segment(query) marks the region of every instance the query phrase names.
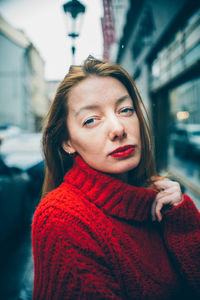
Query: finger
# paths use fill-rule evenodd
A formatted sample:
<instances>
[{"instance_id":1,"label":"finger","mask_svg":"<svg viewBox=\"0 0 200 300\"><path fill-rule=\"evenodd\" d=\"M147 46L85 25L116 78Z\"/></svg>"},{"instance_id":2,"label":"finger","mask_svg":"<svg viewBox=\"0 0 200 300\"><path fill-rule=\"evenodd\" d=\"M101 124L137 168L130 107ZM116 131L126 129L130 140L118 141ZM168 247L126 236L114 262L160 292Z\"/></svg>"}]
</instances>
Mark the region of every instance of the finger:
<instances>
[{"instance_id":1,"label":"finger","mask_svg":"<svg viewBox=\"0 0 200 300\"><path fill-rule=\"evenodd\" d=\"M173 187L170 187L170 188L163 190L157 193L159 194L156 195L156 199L158 200L166 196L170 196L169 197L177 193L178 195L176 188L175 191Z\"/></svg>"},{"instance_id":2,"label":"finger","mask_svg":"<svg viewBox=\"0 0 200 300\"><path fill-rule=\"evenodd\" d=\"M171 194L170 193L174 195L179 195L181 199L182 197L182 192L180 187L178 183L178 185L176 184L172 184L174 185L169 185L171 186L164 188L166 189L160 189L160 192L157 194L162 195L163 193L167 193Z\"/></svg>"},{"instance_id":3,"label":"finger","mask_svg":"<svg viewBox=\"0 0 200 300\"><path fill-rule=\"evenodd\" d=\"M161 221L162 219L162 215L161 211L163 207L166 204L161 201L158 201L157 197L156 197L152 205L151 209L152 221L158 221L156 220Z\"/></svg>"},{"instance_id":4,"label":"finger","mask_svg":"<svg viewBox=\"0 0 200 300\"><path fill-rule=\"evenodd\" d=\"M165 205L169 204L169 206L174 206L178 204L182 201L182 193L177 189L177 185L172 185L174 186L169 185L171 186L164 190L159 192L156 196L155 200L152 205L151 216L152 214L152 219L154 222L157 218L158 217L160 221L160 214L158 211L158 215L157 217L156 210L156 206L158 202L164 203L162 204L164 205L158 204L161 206L160 210L162 210L162 207ZM159 207L157 208L159 209Z\"/></svg>"},{"instance_id":5,"label":"finger","mask_svg":"<svg viewBox=\"0 0 200 300\"><path fill-rule=\"evenodd\" d=\"M170 188L169 188L165 190L158 193L156 197L157 201L162 201L164 199L165 202L165 199L168 199L169 202L178 203L182 202L183 198L181 191L177 190L177 188L172 187Z\"/></svg>"},{"instance_id":6,"label":"finger","mask_svg":"<svg viewBox=\"0 0 200 300\"><path fill-rule=\"evenodd\" d=\"M158 189L164 189L174 186L176 186L177 182L174 182L168 179L164 179L164 180L155 181L154 184L154 186Z\"/></svg>"},{"instance_id":7,"label":"finger","mask_svg":"<svg viewBox=\"0 0 200 300\"><path fill-rule=\"evenodd\" d=\"M156 197L157 202L158 201L162 201L163 198L168 197L170 199L172 199L174 194L174 192L169 191L171 192L169 192L165 190L160 192L159 192Z\"/></svg>"},{"instance_id":8,"label":"finger","mask_svg":"<svg viewBox=\"0 0 200 300\"><path fill-rule=\"evenodd\" d=\"M157 202L155 209L155 214L158 221L159 222L163 221L162 220L162 215L161 210L164 204L162 203L164 202L159 201L161 202Z\"/></svg>"},{"instance_id":9,"label":"finger","mask_svg":"<svg viewBox=\"0 0 200 300\"><path fill-rule=\"evenodd\" d=\"M177 202L172 199L172 197L168 195L163 196L162 198L158 199L158 195L157 195L154 202L153 201L152 208L152 220L154 221L158 220L160 222L162 219L162 215L164 211L168 210L173 206L177 205Z\"/></svg>"},{"instance_id":10,"label":"finger","mask_svg":"<svg viewBox=\"0 0 200 300\"><path fill-rule=\"evenodd\" d=\"M156 183L161 180L157 179L157 177L156 176L152 176L151 179L151 183L150 188L156 189L159 190L159 188L157 184Z\"/></svg>"},{"instance_id":11,"label":"finger","mask_svg":"<svg viewBox=\"0 0 200 300\"><path fill-rule=\"evenodd\" d=\"M179 196L175 197L173 194L173 198L171 195L166 195L159 199L157 199L158 202L162 202L164 206L165 205L167 205L168 204L172 206L175 206L181 203L182 201L182 200Z\"/></svg>"},{"instance_id":12,"label":"finger","mask_svg":"<svg viewBox=\"0 0 200 300\"><path fill-rule=\"evenodd\" d=\"M161 202L164 204L162 205L171 204L174 202L175 202L173 198L170 196L172 195L167 194L163 195L163 196L159 198L160 197L156 198L157 202Z\"/></svg>"}]
</instances>

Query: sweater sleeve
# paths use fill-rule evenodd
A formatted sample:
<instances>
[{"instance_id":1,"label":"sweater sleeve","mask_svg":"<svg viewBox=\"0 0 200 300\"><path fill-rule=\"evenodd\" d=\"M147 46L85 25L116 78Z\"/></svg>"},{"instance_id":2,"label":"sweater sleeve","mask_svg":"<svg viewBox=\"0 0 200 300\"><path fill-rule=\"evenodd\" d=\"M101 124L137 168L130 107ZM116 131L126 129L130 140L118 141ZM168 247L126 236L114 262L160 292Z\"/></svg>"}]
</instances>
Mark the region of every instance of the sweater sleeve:
<instances>
[{"instance_id":1,"label":"sweater sleeve","mask_svg":"<svg viewBox=\"0 0 200 300\"><path fill-rule=\"evenodd\" d=\"M75 219L71 216L64 222L55 218L48 221L42 222L36 217L33 223L33 229L32 233L35 277L34 278L34 287L33 300L40 300L81 299L81 300L88 299L122 299L119 284L109 267L109 263L105 261L105 255L102 251L101 247L92 234L82 221Z\"/></svg>"},{"instance_id":2,"label":"sweater sleeve","mask_svg":"<svg viewBox=\"0 0 200 300\"><path fill-rule=\"evenodd\" d=\"M192 292L196 295L200 296L200 214L193 202L185 193L183 202L180 205L176 206L171 210L165 213L164 214L163 222L164 236L165 242L168 249L172 256L174 265L177 267L178 271L182 276L184 283L189 286Z\"/></svg>"}]
</instances>

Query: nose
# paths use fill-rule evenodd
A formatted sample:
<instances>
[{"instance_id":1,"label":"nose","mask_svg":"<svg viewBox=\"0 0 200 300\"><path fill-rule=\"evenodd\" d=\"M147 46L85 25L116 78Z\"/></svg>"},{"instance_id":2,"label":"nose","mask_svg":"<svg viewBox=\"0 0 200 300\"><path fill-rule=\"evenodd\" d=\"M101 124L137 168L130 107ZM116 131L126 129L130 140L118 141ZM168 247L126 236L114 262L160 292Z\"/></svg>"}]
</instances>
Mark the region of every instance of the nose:
<instances>
[{"instance_id":1,"label":"nose","mask_svg":"<svg viewBox=\"0 0 200 300\"><path fill-rule=\"evenodd\" d=\"M124 126L122 122L120 122L120 121L117 117L113 117L109 119L109 137L111 141L114 141L118 139L120 140L126 137L125 127Z\"/></svg>"}]
</instances>

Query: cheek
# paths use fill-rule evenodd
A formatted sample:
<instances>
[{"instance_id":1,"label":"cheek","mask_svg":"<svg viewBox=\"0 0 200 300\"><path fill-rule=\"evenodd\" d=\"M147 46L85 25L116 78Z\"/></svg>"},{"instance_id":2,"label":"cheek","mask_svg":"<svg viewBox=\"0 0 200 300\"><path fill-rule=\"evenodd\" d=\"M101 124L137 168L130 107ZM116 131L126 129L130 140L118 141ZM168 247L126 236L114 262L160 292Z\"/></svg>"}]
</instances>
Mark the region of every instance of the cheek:
<instances>
[{"instance_id":1,"label":"cheek","mask_svg":"<svg viewBox=\"0 0 200 300\"><path fill-rule=\"evenodd\" d=\"M138 118L137 118L133 120L132 124L130 124L130 131L134 137L136 137L138 140L139 143L141 138L139 137L141 136L140 133L140 126Z\"/></svg>"},{"instance_id":2,"label":"cheek","mask_svg":"<svg viewBox=\"0 0 200 300\"><path fill-rule=\"evenodd\" d=\"M76 126L74 125L69 128L68 126L68 128L70 136L70 140L72 144L77 150L78 152L78 149L84 151L95 151L95 149L99 149L104 143L105 136L104 131L101 130L96 128L90 129L81 128L80 126Z\"/></svg>"},{"instance_id":3,"label":"cheek","mask_svg":"<svg viewBox=\"0 0 200 300\"><path fill-rule=\"evenodd\" d=\"M67 122L67 126L69 134L69 140L71 144L75 149L77 151L81 148L85 148L86 146L86 141L85 141L82 133L80 127L76 126L76 120L75 120L72 118L68 118Z\"/></svg>"},{"instance_id":4,"label":"cheek","mask_svg":"<svg viewBox=\"0 0 200 300\"><path fill-rule=\"evenodd\" d=\"M89 154L90 153L96 151L94 150L99 148L98 145L99 139L96 139L96 135L94 136L90 136L79 129L74 132L73 131L71 132L73 137L71 140L71 143L78 153L79 151L82 155L84 152Z\"/></svg>"},{"instance_id":5,"label":"cheek","mask_svg":"<svg viewBox=\"0 0 200 300\"><path fill-rule=\"evenodd\" d=\"M138 139L141 140L140 127L139 119L137 117L137 125L136 126L137 130L136 128Z\"/></svg>"},{"instance_id":6,"label":"cheek","mask_svg":"<svg viewBox=\"0 0 200 300\"><path fill-rule=\"evenodd\" d=\"M87 150L88 144L84 138L83 140L80 136L78 137L74 136L74 137L71 141L71 142L73 146L76 150L76 151L83 150L81 151Z\"/></svg>"}]
</instances>

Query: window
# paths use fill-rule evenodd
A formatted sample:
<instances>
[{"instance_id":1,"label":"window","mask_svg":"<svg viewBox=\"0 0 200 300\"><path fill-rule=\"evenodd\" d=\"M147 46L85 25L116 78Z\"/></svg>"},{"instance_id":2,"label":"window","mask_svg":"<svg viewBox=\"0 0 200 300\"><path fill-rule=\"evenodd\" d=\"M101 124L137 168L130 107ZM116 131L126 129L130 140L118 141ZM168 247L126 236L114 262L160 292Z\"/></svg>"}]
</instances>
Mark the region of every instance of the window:
<instances>
[{"instance_id":1,"label":"window","mask_svg":"<svg viewBox=\"0 0 200 300\"><path fill-rule=\"evenodd\" d=\"M192 184L199 187L200 179L200 78L192 80L174 89L169 91L170 112L169 135L168 160L169 165L169 169L185 179Z\"/></svg>"}]
</instances>

